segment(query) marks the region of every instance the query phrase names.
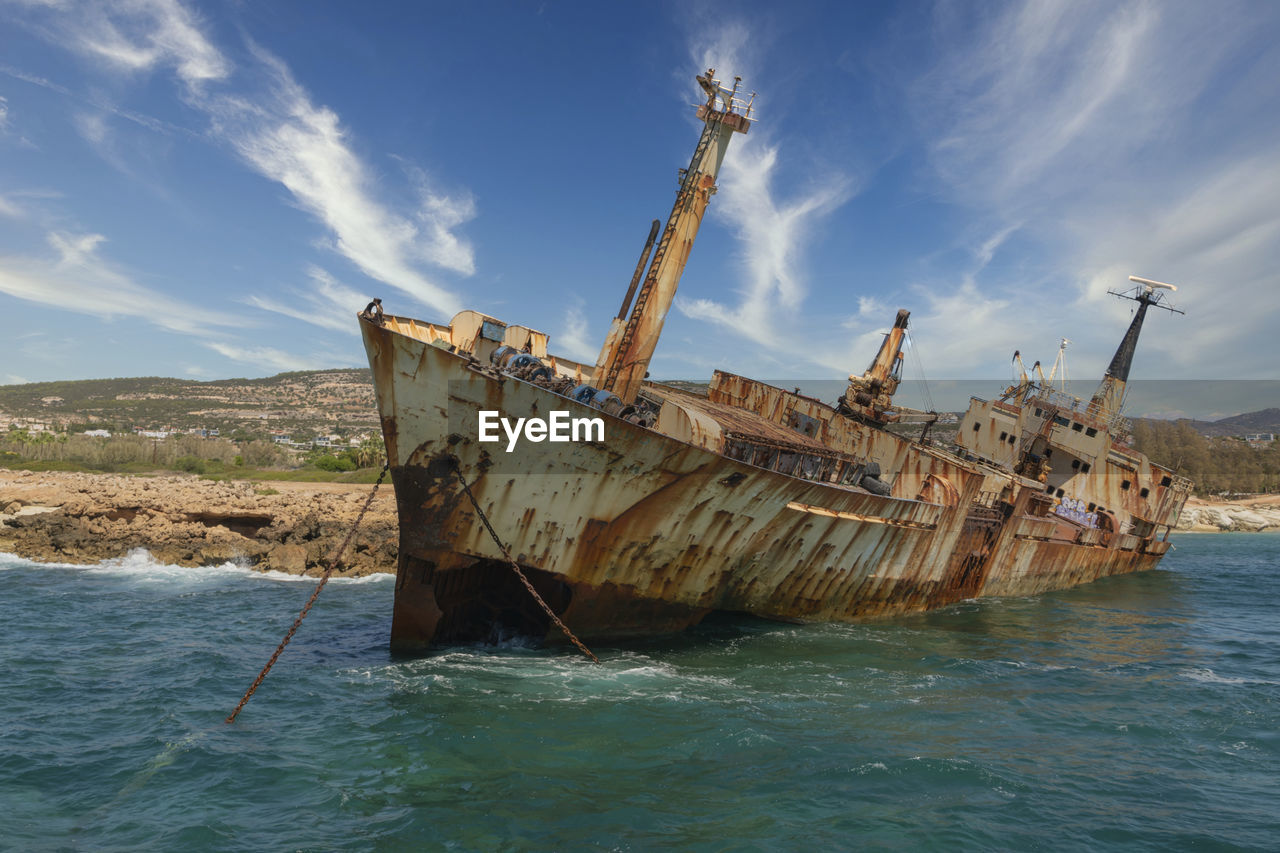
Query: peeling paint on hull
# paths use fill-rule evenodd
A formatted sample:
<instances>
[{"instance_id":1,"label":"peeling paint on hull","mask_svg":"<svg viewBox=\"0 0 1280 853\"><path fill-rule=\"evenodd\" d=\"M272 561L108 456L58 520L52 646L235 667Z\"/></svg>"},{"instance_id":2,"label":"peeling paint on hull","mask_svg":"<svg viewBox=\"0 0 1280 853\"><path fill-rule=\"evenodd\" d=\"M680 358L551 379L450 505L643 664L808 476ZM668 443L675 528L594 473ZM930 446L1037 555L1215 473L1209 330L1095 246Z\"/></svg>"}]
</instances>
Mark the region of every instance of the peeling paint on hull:
<instances>
[{"instance_id":1,"label":"peeling paint on hull","mask_svg":"<svg viewBox=\"0 0 1280 853\"><path fill-rule=\"evenodd\" d=\"M515 454L476 439L479 410L496 410L508 417L544 417L550 410L568 410L573 417L599 417L600 412L522 380L485 371L474 359L363 318L360 325L371 364L398 505L400 549L391 645L398 651L422 651L434 643L496 640L515 633L560 639L518 583L457 483L454 466L459 465L482 509L549 606L584 640L624 638L680 631L717 609L788 621L854 621L932 609L977 596L1026 595L1083 584L1104 576L1154 568L1165 543L1115 535L1107 545L1060 541L1062 526L1035 514L1033 490L1024 489L1007 504L980 505L986 475L947 462L943 503L884 495L767 470L608 416L605 442L525 445ZM930 453L904 462L916 484L928 479Z\"/></svg>"}]
</instances>

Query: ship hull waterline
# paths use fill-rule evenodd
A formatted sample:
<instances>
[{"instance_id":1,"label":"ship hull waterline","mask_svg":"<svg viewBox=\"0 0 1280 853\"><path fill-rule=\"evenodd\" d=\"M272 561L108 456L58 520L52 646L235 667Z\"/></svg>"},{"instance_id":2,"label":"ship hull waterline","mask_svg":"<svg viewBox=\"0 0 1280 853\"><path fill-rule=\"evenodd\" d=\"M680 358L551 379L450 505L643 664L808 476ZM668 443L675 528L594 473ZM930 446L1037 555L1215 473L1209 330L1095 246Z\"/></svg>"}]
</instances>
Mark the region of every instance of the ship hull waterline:
<instances>
[{"instance_id":1,"label":"ship hull waterline","mask_svg":"<svg viewBox=\"0 0 1280 853\"><path fill-rule=\"evenodd\" d=\"M1047 534L1053 523L1026 515L1027 492L1001 512L973 513L974 492L963 489L952 506L893 497L797 478L740 462L607 415L527 382L478 369L475 361L361 318L361 328L371 367L397 502L400 536L391 643L396 652L419 653L436 644L496 641L518 634L555 642L562 638L519 582L462 489L455 471L461 470L482 510L541 596L583 640L616 640L676 632L695 624L712 611L740 612L782 621L854 621L928 610L979 596L1031 595L1156 566L1168 543L1119 537L1107 545L1057 541ZM544 417L553 409L606 420L605 441L521 444L508 454L505 442L478 442L477 425L481 409L510 417Z\"/></svg>"}]
</instances>

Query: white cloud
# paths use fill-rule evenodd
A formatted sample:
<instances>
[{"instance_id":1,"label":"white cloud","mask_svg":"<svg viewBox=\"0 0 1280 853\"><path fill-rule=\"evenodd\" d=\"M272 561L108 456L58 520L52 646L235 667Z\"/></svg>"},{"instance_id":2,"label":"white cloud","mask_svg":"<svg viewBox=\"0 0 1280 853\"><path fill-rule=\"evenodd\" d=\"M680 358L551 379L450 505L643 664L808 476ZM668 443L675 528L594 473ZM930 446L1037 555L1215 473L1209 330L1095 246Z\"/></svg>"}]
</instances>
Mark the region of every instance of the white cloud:
<instances>
[{"instance_id":1,"label":"white cloud","mask_svg":"<svg viewBox=\"0 0 1280 853\"><path fill-rule=\"evenodd\" d=\"M807 291L803 261L804 252L825 220L855 193L854 183L849 176L831 168L799 178L798 184L807 188L784 197L775 190L783 145L770 140L767 129L755 124L747 136L734 136L718 178L718 191L711 204L710 215L731 225L740 246L739 267L742 271L737 304L687 295L676 298L675 307L685 316L722 327L729 332L769 346L770 352L829 367L843 355L814 348L811 337L796 334L790 323L800 316ZM760 72L758 61L768 34L736 20L702 15L694 27L690 45L690 57L700 72L713 67L720 79L730 85L734 76L743 77L745 94L750 95L750 83ZM699 88L695 101L706 99Z\"/></svg>"},{"instance_id":2,"label":"white cloud","mask_svg":"<svg viewBox=\"0 0 1280 853\"><path fill-rule=\"evenodd\" d=\"M1050 361L1058 336L1072 337L1075 373L1100 375L1127 324L1131 306L1106 295L1106 290L1124 288L1131 273L1184 284L1178 300L1191 312L1187 319L1151 315L1135 369L1149 376L1275 373L1260 362L1234 366L1240 351L1265 352L1280 309L1274 271L1280 263L1280 166L1275 112L1258 108L1280 96L1278 47L1245 16L1203 5L1117 4L1059 0L997 8L938 5L938 62L907 89L938 184L935 190L983 222L1007 223L972 253L977 265L930 282L918 328L936 330L924 353L937 369L991 371L1017 346L1025 353L1041 342ZM987 267L1015 230L1031 250L1032 266Z\"/></svg>"},{"instance_id":3,"label":"white cloud","mask_svg":"<svg viewBox=\"0 0 1280 853\"><path fill-rule=\"evenodd\" d=\"M251 62L238 70L204 33L196 16L176 0L133 0L112 6L58 7L43 32L50 40L119 71L138 73L170 68L181 83L186 103L210 117L214 136L228 145L253 170L288 189L299 207L319 220L329 232L328 247L348 259L368 277L399 289L449 317L462 307L454 291L420 268L423 263L463 276L475 272L474 250L456 229L475 216L475 204L467 193L446 194L430 186L420 169L410 176L421 196L417 209L400 213L378 199L378 188L370 170L353 149L347 132L335 111L316 104L280 59L250 43ZM87 115L79 121L82 134L110 155L108 129L101 118ZM145 125L149 118L100 106Z\"/></svg>"},{"instance_id":4,"label":"white cloud","mask_svg":"<svg viewBox=\"0 0 1280 853\"><path fill-rule=\"evenodd\" d=\"M98 248L106 239L101 235L52 232L46 238L57 255L56 259L25 256L0 256L0 291L24 300L107 319L124 316L138 317L169 331L198 335L210 334L209 326L244 326L243 319L177 299L139 284L126 273L99 255Z\"/></svg>"},{"instance_id":5,"label":"white cloud","mask_svg":"<svg viewBox=\"0 0 1280 853\"><path fill-rule=\"evenodd\" d=\"M205 341L204 345L225 357L234 361L283 372L319 369L332 366L320 358L298 356L274 348L245 346L233 343L214 341Z\"/></svg>"},{"instance_id":6,"label":"white cloud","mask_svg":"<svg viewBox=\"0 0 1280 853\"><path fill-rule=\"evenodd\" d=\"M576 361L589 365L594 365L599 354L600 346L604 341L594 342L589 334L587 322L582 309L584 304L580 298L575 298L575 302L567 308L561 329L552 339L550 349L557 354L563 354Z\"/></svg>"},{"instance_id":7,"label":"white cloud","mask_svg":"<svg viewBox=\"0 0 1280 853\"><path fill-rule=\"evenodd\" d=\"M20 218L24 215L21 208L10 200L3 196L0 196L0 216L6 216L12 218Z\"/></svg>"},{"instance_id":8,"label":"white cloud","mask_svg":"<svg viewBox=\"0 0 1280 853\"><path fill-rule=\"evenodd\" d=\"M470 247L453 235L452 228L474 215L472 204L440 195L429 196L417 213L418 225L375 201L366 168L352 150L336 113L313 103L282 62L258 49L256 54L268 76L268 90L253 101L239 96L220 96L196 101L213 117L215 131L255 170L287 187L302 208L319 219L334 236L332 248L353 262L366 275L403 291L450 317L462 307L456 295L416 268L412 261L421 260L467 275L475 269Z\"/></svg>"},{"instance_id":9,"label":"white cloud","mask_svg":"<svg viewBox=\"0 0 1280 853\"><path fill-rule=\"evenodd\" d=\"M188 86L199 86L207 81L223 79L231 73L232 65L200 32L200 23L188 9L174 0L128 0L108 6L96 4L77 4L76 9L68 9L62 24L68 39L64 46L100 59L117 68L132 72L147 72L159 66L171 67Z\"/></svg>"},{"instance_id":10,"label":"white cloud","mask_svg":"<svg viewBox=\"0 0 1280 853\"><path fill-rule=\"evenodd\" d=\"M837 176L820 186L785 201L777 198L772 186L779 148L756 141L734 140L740 144L723 166L721 186L714 209L733 226L742 247L742 263L745 275L739 303L733 307L708 299L678 299L677 306L686 316L726 326L757 342L778 343L779 317L798 311L806 292L801 258L817 224L852 195L850 181Z\"/></svg>"},{"instance_id":11,"label":"white cloud","mask_svg":"<svg viewBox=\"0 0 1280 853\"><path fill-rule=\"evenodd\" d=\"M751 52L749 46L759 47L751 31L744 22L731 20L716 20L713 26L698 26L697 41L691 48L691 53L698 64L697 72L701 73L707 69L715 69L720 80L730 80L736 75L748 80L755 66L746 59ZM695 102L702 102L706 96L692 81L682 78L682 83L693 87Z\"/></svg>"},{"instance_id":12,"label":"white cloud","mask_svg":"<svg viewBox=\"0 0 1280 853\"><path fill-rule=\"evenodd\" d=\"M244 301L251 305L325 328L355 334L358 329L354 317L369 302L369 297L359 293L337 281L323 269L313 266L307 271L311 281L311 289L291 289L292 298L283 301L257 295L248 296Z\"/></svg>"}]
</instances>

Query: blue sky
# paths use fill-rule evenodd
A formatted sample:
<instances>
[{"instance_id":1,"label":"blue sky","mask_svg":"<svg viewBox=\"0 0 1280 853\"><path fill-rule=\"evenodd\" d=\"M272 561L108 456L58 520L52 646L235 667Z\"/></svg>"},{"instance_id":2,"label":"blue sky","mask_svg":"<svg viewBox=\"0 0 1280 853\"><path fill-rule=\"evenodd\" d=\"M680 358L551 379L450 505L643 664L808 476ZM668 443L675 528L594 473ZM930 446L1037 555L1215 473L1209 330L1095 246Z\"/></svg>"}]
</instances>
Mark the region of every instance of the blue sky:
<instances>
[{"instance_id":1,"label":"blue sky","mask_svg":"<svg viewBox=\"0 0 1280 853\"><path fill-rule=\"evenodd\" d=\"M651 219L664 217L697 136L695 74L710 65L757 92L757 125L734 141L652 370L659 377L705 378L715 366L758 377L835 378L865 368L898 306L912 309L914 357L927 378L1007 377L1012 350L1050 362L1065 335L1072 376L1099 376L1129 320L1129 305L1104 294L1131 273L1176 283L1187 317L1152 316L1133 371L1142 378L1276 378L1280 340L1280 3L1141 2L728 4L706 3L202 3L155 0L103 3L0 1L0 382L158 374L211 379L365 363L352 315L376 294L390 311L443 322L464 306L548 331L554 352L592 359L628 281Z\"/></svg>"}]
</instances>

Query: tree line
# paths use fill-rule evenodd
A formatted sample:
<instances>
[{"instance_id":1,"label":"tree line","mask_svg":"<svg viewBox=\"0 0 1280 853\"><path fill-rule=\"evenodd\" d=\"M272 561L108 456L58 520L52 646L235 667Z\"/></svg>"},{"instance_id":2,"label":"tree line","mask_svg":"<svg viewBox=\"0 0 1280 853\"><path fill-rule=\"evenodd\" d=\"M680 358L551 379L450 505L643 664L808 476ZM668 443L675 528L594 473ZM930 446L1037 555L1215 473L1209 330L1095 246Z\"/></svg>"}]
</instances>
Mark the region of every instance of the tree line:
<instances>
[{"instance_id":1,"label":"tree line","mask_svg":"<svg viewBox=\"0 0 1280 853\"><path fill-rule=\"evenodd\" d=\"M194 435L175 435L160 439L137 435L121 435L106 437L72 434L30 433L20 429L0 433L0 465L30 465L41 467L109 472L131 472L151 470L178 471L200 474L219 474L239 469L272 469L287 470L311 467L324 471L341 472L381 466L385 456L380 439L368 441L358 447L319 449L300 455L271 441L261 440L234 441L223 438L207 438Z\"/></svg>"},{"instance_id":2,"label":"tree line","mask_svg":"<svg viewBox=\"0 0 1280 853\"><path fill-rule=\"evenodd\" d=\"M1196 494L1204 495L1275 492L1280 490L1280 451L1275 442L1257 449L1239 438L1212 438L1201 435L1186 421L1166 421L1139 419L1134 422L1133 445L1156 463L1174 470L1193 481Z\"/></svg>"}]
</instances>

